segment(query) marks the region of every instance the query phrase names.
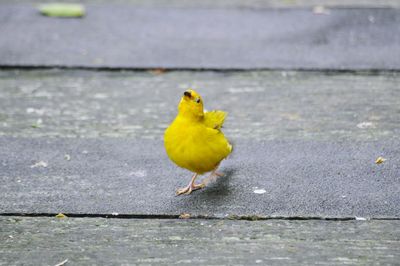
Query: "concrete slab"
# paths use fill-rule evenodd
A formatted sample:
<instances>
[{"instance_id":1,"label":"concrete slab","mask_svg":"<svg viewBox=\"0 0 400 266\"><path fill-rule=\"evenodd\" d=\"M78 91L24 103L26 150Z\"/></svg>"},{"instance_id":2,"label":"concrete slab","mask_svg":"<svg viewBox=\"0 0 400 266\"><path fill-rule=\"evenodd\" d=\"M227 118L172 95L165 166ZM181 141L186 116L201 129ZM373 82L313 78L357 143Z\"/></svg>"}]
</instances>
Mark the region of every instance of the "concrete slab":
<instances>
[{"instance_id":1,"label":"concrete slab","mask_svg":"<svg viewBox=\"0 0 400 266\"><path fill-rule=\"evenodd\" d=\"M2 5L0 11L0 34L8 38L0 38L0 66L55 66L78 67L133 68L249 69L260 68L304 69L400 69L400 32L398 25L400 21L400 10L388 8L371 9L367 8L331 8L327 14L315 14L311 8L301 9L228 8L156 7L140 8L128 5L87 5L87 17L80 19L56 19L41 16L31 3L30 4Z\"/></svg>"},{"instance_id":2,"label":"concrete slab","mask_svg":"<svg viewBox=\"0 0 400 266\"><path fill-rule=\"evenodd\" d=\"M222 109L229 113L224 129L225 134L233 139L285 140L363 141L397 139L400 134L400 73L364 74L272 71L250 72L201 72L173 71L162 74L128 71L123 72L69 71L47 70L49 71L0 71L0 135L20 137L120 137L136 139L146 138L160 140L164 130L176 115L177 105L184 90L190 87L196 88L202 94L207 110Z\"/></svg>"},{"instance_id":3,"label":"concrete slab","mask_svg":"<svg viewBox=\"0 0 400 266\"><path fill-rule=\"evenodd\" d=\"M194 265L312 265L316 264L331 265L343 264L358 265L397 265L400 258L400 221L349 221L345 222L311 221L284 221L280 220L251 222L246 221L184 220L168 220L146 219L142 220L128 219L75 218L71 219L43 218L0 217L0 265L54 265L68 259L67 265L169 265L173 264Z\"/></svg>"},{"instance_id":4,"label":"concrete slab","mask_svg":"<svg viewBox=\"0 0 400 266\"><path fill-rule=\"evenodd\" d=\"M317 0L299 0L293 1L271 0L267 1L261 0L210 0L196 1L174 0L114 0L113 3L120 4L129 4L130 6L141 7L170 7L185 8L189 7L196 8L269 8L308 7L321 6L321 1ZM328 7L351 7L349 8L358 7L400 7L400 3L395 0L349 0L345 1L341 0L323 0L323 6ZM2 3L12 4L19 3L25 3L35 4L50 3L55 1L49 0L3 0ZM85 4L109 4L109 0L81 0L78 2ZM59 0L56 2L61 2L70 3L72 0Z\"/></svg>"},{"instance_id":5,"label":"concrete slab","mask_svg":"<svg viewBox=\"0 0 400 266\"><path fill-rule=\"evenodd\" d=\"M52 139L46 138L30 139L1 137L0 142L0 213L50 213L103 214L172 215L187 213L196 216L226 217L248 215L296 217L400 217L400 141L361 142L283 141L252 141L240 140L235 143L235 153L223 163L221 169L226 175L204 189L189 196L175 197L175 189L186 185L190 179L190 173L179 169L167 159L161 141L118 139ZM374 162L379 155L388 160L379 166ZM260 195L256 190L265 190Z\"/></svg>"}]
</instances>

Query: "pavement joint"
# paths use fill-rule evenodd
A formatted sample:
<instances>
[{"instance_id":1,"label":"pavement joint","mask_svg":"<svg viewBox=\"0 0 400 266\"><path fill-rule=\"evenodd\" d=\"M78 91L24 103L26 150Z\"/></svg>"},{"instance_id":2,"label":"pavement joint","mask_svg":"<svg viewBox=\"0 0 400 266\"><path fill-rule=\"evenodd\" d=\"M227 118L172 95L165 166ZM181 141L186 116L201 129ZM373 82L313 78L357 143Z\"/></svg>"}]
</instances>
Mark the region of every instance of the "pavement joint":
<instances>
[{"instance_id":1,"label":"pavement joint","mask_svg":"<svg viewBox=\"0 0 400 266\"><path fill-rule=\"evenodd\" d=\"M400 217L370 217L366 218L362 217L332 217L310 216L269 216L247 215L229 215L224 217L216 216L194 215L189 214L184 218L180 215L154 214L120 214L112 213L108 214L94 213L95 214L87 213L62 213L68 218L97 218L116 219L185 219L208 220L233 220L256 221L278 220L309 221L313 220L330 221L393 221L400 220ZM55 217L58 213L0 213L0 217Z\"/></svg>"},{"instance_id":2,"label":"pavement joint","mask_svg":"<svg viewBox=\"0 0 400 266\"><path fill-rule=\"evenodd\" d=\"M227 68L197 67L181 67L183 68L175 67L148 67L144 68L136 67L124 67L102 66L86 66L46 65L21 65L1 64L0 62L0 71L9 71L16 70L29 71L62 70L77 71L110 72L148 72L161 69L166 72L213 72L220 73L251 72L267 71L282 72L289 72L291 71L308 73L335 74L346 74L371 76L394 73L400 73L400 69L396 68L389 68L385 69L379 68L364 68L360 69L352 68L316 68L294 67L290 68L268 67L240 68L226 67Z\"/></svg>"}]
</instances>

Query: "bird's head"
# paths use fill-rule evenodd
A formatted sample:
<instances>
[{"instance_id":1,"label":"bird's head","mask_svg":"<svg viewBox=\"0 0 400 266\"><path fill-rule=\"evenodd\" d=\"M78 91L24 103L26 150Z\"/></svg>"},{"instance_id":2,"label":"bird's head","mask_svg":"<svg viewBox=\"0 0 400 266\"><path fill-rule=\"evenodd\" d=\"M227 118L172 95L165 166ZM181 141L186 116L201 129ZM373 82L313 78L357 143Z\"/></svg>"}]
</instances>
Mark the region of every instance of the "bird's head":
<instances>
[{"instance_id":1,"label":"bird's head","mask_svg":"<svg viewBox=\"0 0 400 266\"><path fill-rule=\"evenodd\" d=\"M191 89L189 89L184 92L178 107L179 113L180 114L184 116L189 117L199 118L204 116L203 106L203 102L201 96L195 91Z\"/></svg>"}]
</instances>

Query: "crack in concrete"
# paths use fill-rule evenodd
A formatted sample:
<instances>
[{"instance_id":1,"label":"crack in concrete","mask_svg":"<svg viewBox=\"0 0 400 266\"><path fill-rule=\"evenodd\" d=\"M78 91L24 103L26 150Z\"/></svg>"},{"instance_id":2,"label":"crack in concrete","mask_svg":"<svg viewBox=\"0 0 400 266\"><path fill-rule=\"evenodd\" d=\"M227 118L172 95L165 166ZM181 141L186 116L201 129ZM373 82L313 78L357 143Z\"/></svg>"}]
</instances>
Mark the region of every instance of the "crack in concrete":
<instances>
[{"instance_id":1,"label":"crack in concrete","mask_svg":"<svg viewBox=\"0 0 400 266\"><path fill-rule=\"evenodd\" d=\"M275 220L310 220L333 221L353 221L357 220L362 221L395 221L400 220L400 217L333 217L311 216L269 216L247 215L231 215L223 217L218 216L196 215L189 215L182 218L182 215L156 214L131 214L101 213L97 214L85 213L62 213L68 218L96 218L119 219L192 219L215 220L241 220L252 221ZM20 217L54 217L59 213L0 213L0 217L7 217L11 216Z\"/></svg>"}]
</instances>

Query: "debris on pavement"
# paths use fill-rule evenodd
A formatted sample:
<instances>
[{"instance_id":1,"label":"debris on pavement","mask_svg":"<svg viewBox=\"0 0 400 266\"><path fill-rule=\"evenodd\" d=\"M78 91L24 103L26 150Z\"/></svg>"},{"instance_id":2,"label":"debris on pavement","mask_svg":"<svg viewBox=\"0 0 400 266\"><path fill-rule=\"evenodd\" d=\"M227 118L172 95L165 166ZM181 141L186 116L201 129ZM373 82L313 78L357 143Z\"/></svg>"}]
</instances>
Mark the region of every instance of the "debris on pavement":
<instances>
[{"instance_id":1,"label":"debris on pavement","mask_svg":"<svg viewBox=\"0 0 400 266\"><path fill-rule=\"evenodd\" d=\"M186 213L181 213L183 214L179 215L179 219L188 219L192 216L190 214Z\"/></svg>"},{"instance_id":2,"label":"debris on pavement","mask_svg":"<svg viewBox=\"0 0 400 266\"><path fill-rule=\"evenodd\" d=\"M68 261L68 259L65 259L65 260L55 265L56 266L60 266L65 265Z\"/></svg>"},{"instance_id":3,"label":"debris on pavement","mask_svg":"<svg viewBox=\"0 0 400 266\"><path fill-rule=\"evenodd\" d=\"M133 171L129 173L129 176L132 176L142 178L147 176L147 171L145 170L135 170L137 171Z\"/></svg>"},{"instance_id":4,"label":"debris on pavement","mask_svg":"<svg viewBox=\"0 0 400 266\"><path fill-rule=\"evenodd\" d=\"M166 71L167 73L167 70L163 68L155 68L157 69L153 69L149 70L150 73L154 75L160 75L165 73Z\"/></svg>"},{"instance_id":5,"label":"debris on pavement","mask_svg":"<svg viewBox=\"0 0 400 266\"><path fill-rule=\"evenodd\" d=\"M48 166L48 163L43 161L40 161L30 166L32 168L42 167L45 168Z\"/></svg>"},{"instance_id":6,"label":"debris on pavement","mask_svg":"<svg viewBox=\"0 0 400 266\"><path fill-rule=\"evenodd\" d=\"M67 216L66 215L62 213L59 213L54 217L59 218L67 218Z\"/></svg>"},{"instance_id":7,"label":"debris on pavement","mask_svg":"<svg viewBox=\"0 0 400 266\"><path fill-rule=\"evenodd\" d=\"M71 160L71 156L69 154L65 154L64 157L65 160L70 161Z\"/></svg>"},{"instance_id":8,"label":"debris on pavement","mask_svg":"<svg viewBox=\"0 0 400 266\"><path fill-rule=\"evenodd\" d=\"M314 14L323 15L329 15L330 13L329 9L325 8L327 7L321 6L314 6L313 8L313 12Z\"/></svg>"},{"instance_id":9,"label":"debris on pavement","mask_svg":"<svg viewBox=\"0 0 400 266\"><path fill-rule=\"evenodd\" d=\"M358 221L366 221L367 219L368 218L362 217L357 217L356 215L355 220Z\"/></svg>"},{"instance_id":10,"label":"debris on pavement","mask_svg":"<svg viewBox=\"0 0 400 266\"><path fill-rule=\"evenodd\" d=\"M386 161L386 159L382 157L378 157L375 161L376 164L380 164Z\"/></svg>"},{"instance_id":11,"label":"debris on pavement","mask_svg":"<svg viewBox=\"0 0 400 266\"><path fill-rule=\"evenodd\" d=\"M362 122L358 124L357 123L357 127L361 129L371 128L375 128L375 124L371 122Z\"/></svg>"},{"instance_id":12,"label":"debris on pavement","mask_svg":"<svg viewBox=\"0 0 400 266\"><path fill-rule=\"evenodd\" d=\"M253 191L255 194L262 194L266 193L266 190L264 189L260 189L256 187Z\"/></svg>"},{"instance_id":13,"label":"debris on pavement","mask_svg":"<svg viewBox=\"0 0 400 266\"><path fill-rule=\"evenodd\" d=\"M28 108L27 107L26 112L29 114L35 114L41 116L43 115L45 111L44 110L44 109Z\"/></svg>"},{"instance_id":14,"label":"debris on pavement","mask_svg":"<svg viewBox=\"0 0 400 266\"><path fill-rule=\"evenodd\" d=\"M71 17L69 18L78 17L83 17L85 14L85 10L84 6L80 4L66 3L51 3L47 4L44 4L38 7L41 14L46 16L53 17L65 17L63 18Z\"/></svg>"},{"instance_id":15,"label":"debris on pavement","mask_svg":"<svg viewBox=\"0 0 400 266\"><path fill-rule=\"evenodd\" d=\"M31 125L32 128L40 128L43 122L43 121L40 117L36 122Z\"/></svg>"}]
</instances>

